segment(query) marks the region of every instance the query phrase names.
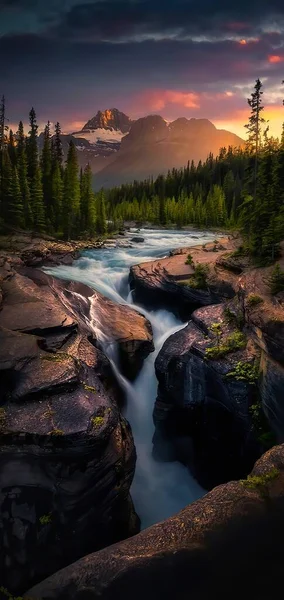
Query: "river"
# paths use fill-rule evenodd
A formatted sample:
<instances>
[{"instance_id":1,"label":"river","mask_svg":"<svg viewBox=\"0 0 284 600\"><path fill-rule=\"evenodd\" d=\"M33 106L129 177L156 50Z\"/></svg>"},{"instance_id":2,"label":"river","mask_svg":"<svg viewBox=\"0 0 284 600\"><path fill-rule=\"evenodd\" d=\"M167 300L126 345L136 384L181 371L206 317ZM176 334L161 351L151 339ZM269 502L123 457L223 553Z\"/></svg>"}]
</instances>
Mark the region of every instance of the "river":
<instances>
[{"instance_id":1,"label":"river","mask_svg":"<svg viewBox=\"0 0 284 600\"><path fill-rule=\"evenodd\" d=\"M135 475L131 490L132 497L143 528L163 520L197 499L205 493L191 475L186 467L177 462L156 462L152 456L152 438L154 431L152 414L157 391L157 382L154 369L154 361L164 342L172 334L186 325L167 310L146 311L143 307L134 305L128 283L129 270L131 265L167 256L170 250L179 247L206 243L217 237L212 232L145 230L141 229L138 234L133 231L128 232L123 240L127 243L135 234L144 237L144 243L133 243L132 248L120 247L85 251L80 258L70 266L60 266L45 268L46 272L60 278L83 282L116 302L127 304L143 313L150 320L153 329L155 350L145 361L142 370L132 385L122 376L117 365L115 349L108 342L100 331L94 315L93 328L100 339L104 350L112 362L115 373L125 391L127 401L125 411L125 415L131 425L137 453L137 461Z\"/></svg>"}]
</instances>

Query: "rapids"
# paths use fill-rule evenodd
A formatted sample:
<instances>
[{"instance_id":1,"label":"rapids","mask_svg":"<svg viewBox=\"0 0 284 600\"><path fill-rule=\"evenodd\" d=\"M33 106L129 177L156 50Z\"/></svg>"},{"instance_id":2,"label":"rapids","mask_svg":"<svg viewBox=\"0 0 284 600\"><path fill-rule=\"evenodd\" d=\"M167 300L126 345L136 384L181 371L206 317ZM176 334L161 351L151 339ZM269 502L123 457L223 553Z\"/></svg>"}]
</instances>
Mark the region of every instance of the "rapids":
<instances>
[{"instance_id":1,"label":"rapids","mask_svg":"<svg viewBox=\"0 0 284 600\"><path fill-rule=\"evenodd\" d=\"M152 414L157 391L157 382L154 369L154 361L165 340L173 333L185 326L168 310L147 311L142 307L133 304L128 282L129 269L131 265L166 256L171 249L184 246L191 246L212 241L216 234L207 232L145 230L141 229L138 234L144 238L144 243L135 244L130 241L136 232L131 231L122 239L125 244L128 240L133 246L129 248L125 247L105 248L97 250L88 250L71 266L62 265L43 269L48 273L59 278L83 282L116 302L126 303L146 316L152 325L154 337L155 352L148 356L139 375L133 383L128 382L119 371L115 345L105 337L96 318L94 307L91 308L90 322L104 351L112 362L114 372L125 392L126 400L125 416L130 421L137 453L136 470L131 492L135 507L144 528L167 518L203 495L204 491L194 479L186 468L177 462L156 462L152 456L152 440L154 429Z\"/></svg>"}]
</instances>

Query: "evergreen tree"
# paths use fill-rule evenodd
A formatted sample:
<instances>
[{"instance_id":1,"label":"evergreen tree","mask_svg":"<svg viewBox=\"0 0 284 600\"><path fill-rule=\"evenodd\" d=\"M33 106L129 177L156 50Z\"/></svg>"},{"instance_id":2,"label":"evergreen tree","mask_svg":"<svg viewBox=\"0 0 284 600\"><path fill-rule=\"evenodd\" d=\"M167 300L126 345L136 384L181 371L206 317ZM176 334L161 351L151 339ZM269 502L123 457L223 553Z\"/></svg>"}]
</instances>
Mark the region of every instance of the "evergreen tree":
<instances>
[{"instance_id":1,"label":"evergreen tree","mask_svg":"<svg viewBox=\"0 0 284 600\"><path fill-rule=\"evenodd\" d=\"M79 169L76 148L72 140L71 142L70 140L64 179L63 211L62 213L63 223L63 231L68 240L71 236L75 236L78 234L80 226L80 196Z\"/></svg>"},{"instance_id":2,"label":"evergreen tree","mask_svg":"<svg viewBox=\"0 0 284 600\"><path fill-rule=\"evenodd\" d=\"M81 203L80 207L81 217L81 230L93 234L94 232L96 223L95 218L95 207L94 194L92 188L92 172L89 163L85 168L83 174L81 170Z\"/></svg>"},{"instance_id":3,"label":"evergreen tree","mask_svg":"<svg viewBox=\"0 0 284 600\"><path fill-rule=\"evenodd\" d=\"M5 210L3 205L4 201L4 176L5 178L4 170L4 166L5 160L4 156L7 143L7 129L6 120L7 122L6 115L6 107L4 94L1 99L0 108L0 215L4 214Z\"/></svg>"},{"instance_id":4,"label":"evergreen tree","mask_svg":"<svg viewBox=\"0 0 284 600\"><path fill-rule=\"evenodd\" d=\"M17 158L17 166L19 182L23 206L24 222L25 226L28 228L32 227L33 221L32 213L30 203L30 192L27 175L27 165L26 146L26 142L24 133L24 129L22 121L20 121L17 136L18 141L16 150Z\"/></svg>"},{"instance_id":5,"label":"evergreen tree","mask_svg":"<svg viewBox=\"0 0 284 600\"><path fill-rule=\"evenodd\" d=\"M42 182L41 171L38 165L32 179L30 191L31 195L31 206L33 218L33 226L35 231L41 232L45 230L45 219L44 202L43 195Z\"/></svg>"},{"instance_id":6,"label":"evergreen tree","mask_svg":"<svg viewBox=\"0 0 284 600\"><path fill-rule=\"evenodd\" d=\"M37 136L38 128L36 120L36 116L34 108L32 108L29 114L30 127L29 136L26 142L27 161L28 171L28 178L31 183L38 170L38 140Z\"/></svg>"},{"instance_id":7,"label":"evergreen tree","mask_svg":"<svg viewBox=\"0 0 284 600\"><path fill-rule=\"evenodd\" d=\"M51 147L50 124L49 120L44 131L44 140L41 158L42 185L43 189L43 195L46 218L46 222L48 229L52 230L55 224L53 223L54 216L52 204L52 160Z\"/></svg>"},{"instance_id":8,"label":"evergreen tree","mask_svg":"<svg viewBox=\"0 0 284 600\"><path fill-rule=\"evenodd\" d=\"M63 203L63 185L62 172L60 166L57 161L53 167L51 181L51 222L52 220L54 230L59 231L61 227L63 230L63 215L62 211Z\"/></svg>"},{"instance_id":9,"label":"evergreen tree","mask_svg":"<svg viewBox=\"0 0 284 600\"><path fill-rule=\"evenodd\" d=\"M102 191L98 194L97 198L96 215L96 230L98 234L103 235L106 233L107 229L106 217L105 206L105 201L104 192Z\"/></svg>"},{"instance_id":10,"label":"evergreen tree","mask_svg":"<svg viewBox=\"0 0 284 600\"><path fill-rule=\"evenodd\" d=\"M60 169L62 169L63 161L63 151L61 139L61 127L59 122L57 122L55 126L54 147L54 154L55 158L59 165Z\"/></svg>"},{"instance_id":11,"label":"evergreen tree","mask_svg":"<svg viewBox=\"0 0 284 600\"><path fill-rule=\"evenodd\" d=\"M24 226L24 216L23 203L20 186L18 174L16 167L11 165L12 174L10 187L9 192L7 210L7 222L14 226L20 228Z\"/></svg>"},{"instance_id":12,"label":"evergreen tree","mask_svg":"<svg viewBox=\"0 0 284 600\"><path fill-rule=\"evenodd\" d=\"M9 138L7 148L8 146L8 151L12 167L15 167L17 164L17 159L15 143L14 135L12 130L10 128L9 134Z\"/></svg>"}]
</instances>

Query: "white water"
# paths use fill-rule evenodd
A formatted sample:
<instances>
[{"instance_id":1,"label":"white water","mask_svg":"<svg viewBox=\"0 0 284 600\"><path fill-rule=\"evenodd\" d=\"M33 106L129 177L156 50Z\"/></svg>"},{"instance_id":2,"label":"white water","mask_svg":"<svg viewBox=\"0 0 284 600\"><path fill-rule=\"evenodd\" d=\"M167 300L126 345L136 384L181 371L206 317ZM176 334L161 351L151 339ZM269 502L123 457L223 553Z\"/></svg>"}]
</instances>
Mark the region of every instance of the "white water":
<instances>
[{"instance_id":1,"label":"white water","mask_svg":"<svg viewBox=\"0 0 284 600\"><path fill-rule=\"evenodd\" d=\"M155 350L145 361L142 370L133 384L129 383L118 370L115 347L100 330L100 325L96 319L94 306L91 310L91 323L113 365L114 372L125 392L127 400L125 414L131 425L137 453L137 464L131 492L136 510L141 519L143 529L174 514L187 505L203 495L204 491L197 483L186 468L177 462L156 462L152 456L152 438L154 431L152 415L157 392L157 382L154 370L154 361L165 340L173 333L185 326L168 310L156 310L149 313L142 307L133 304L128 284L129 269L131 265L167 255L171 249L183 246L191 246L213 240L216 235L206 232L184 232L149 230L141 230L138 235L145 238L144 244L133 244L133 248L117 248L86 251L80 259L71 266L60 266L44 269L49 273L60 278L83 282L117 302L130 305L144 314L152 322ZM130 239L135 234L131 232L126 236Z\"/></svg>"}]
</instances>

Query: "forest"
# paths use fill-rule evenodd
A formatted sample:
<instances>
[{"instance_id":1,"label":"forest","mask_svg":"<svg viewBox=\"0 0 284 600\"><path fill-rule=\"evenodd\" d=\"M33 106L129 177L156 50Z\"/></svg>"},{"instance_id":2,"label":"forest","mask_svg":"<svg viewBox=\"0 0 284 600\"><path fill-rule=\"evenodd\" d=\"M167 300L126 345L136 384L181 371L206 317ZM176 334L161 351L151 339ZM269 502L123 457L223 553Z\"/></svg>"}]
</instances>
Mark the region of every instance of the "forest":
<instances>
[{"instance_id":1,"label":"forest","mask_svg":"<svg viewBox=\"0 0 284 600\"><path fill-rule=\"evenodd\" d=\"M284 124L281 139L270 136L268 124L263 117L262 84L258 78L248 101L251 110L247 129L247 141L243 148L221 148L217 157L210 154L205 162L196 165L192 162L182 169L173 169L164 175L141 182L137 181L95 194L92 189L92 173L89 165L79 170L76 147L70 142L67 157L63 156L60 124L56 123L54 135L48 122L45 128L43 148L40 156L38 148L38 128L34 109L29 113L30 129L26 137L21 121L16 135L7 129L4 97L0 109L0 216L2 225L49 233L66 239L102 235L109 231L117 230L126 221L134 221L138 224L147 223L180 227L187 225L240 230L244 238L247 251L262 261L275 260L279 247L279 243L284 237Z\"/></svg>"}]
</instances>

